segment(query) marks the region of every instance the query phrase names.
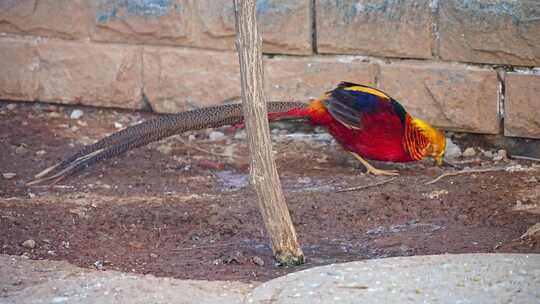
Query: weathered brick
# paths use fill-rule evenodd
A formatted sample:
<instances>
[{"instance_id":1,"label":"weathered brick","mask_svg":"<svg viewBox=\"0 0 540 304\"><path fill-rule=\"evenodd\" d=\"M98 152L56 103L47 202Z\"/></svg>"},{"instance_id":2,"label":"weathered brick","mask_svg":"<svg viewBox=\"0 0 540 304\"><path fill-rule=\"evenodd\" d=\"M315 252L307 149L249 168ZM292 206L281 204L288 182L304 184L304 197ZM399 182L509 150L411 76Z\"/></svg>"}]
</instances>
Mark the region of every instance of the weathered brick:
<instances>
[{"instance_id":1,"label":"weathered brick","mask_svg":"<svg viewBox=\"0 0 540 304\"><path fill-rule=\"evenodd\" d=\"M373 85L375 80L376 68L374 64L365 63L351 57L342 56L330 58L319 57L306 59L302 58L284 57L276 57L265 60L265 82L267 97L268 100L297 100L304 101L321 97L327 91L333 89L340 81L347 81L369 85Z\"/></svg>"},{"instance_id":2,"label":"weathered brick","mask_svg":"<svg viewBox=\"0 0 540 304\"><path fill-rule=\"evenodd\" d=\"M443 59L459 61L532 66L540 64L540 2L536 0L511 1L507 0L449 0L440 2L440 55Z\"/></svg>"},{"instance_id":3,"label":"weathered brick","mask_svg":"<svg viewBox=\"0 0 540 304\"><path fill-rule=\"evenodd\" d=\"M510 73L505 75L505 107L504 132L506 136L528 137L533 138L540 138L540 75L527 75Z\"/></svg>"},{"instance_id":4,"label":"weathered brick","mask_svg":"<svg viewBox=\"0 0 540 304\"><path fill-rule=\"evenodd\" d=\"M92 31L92 39L99 41L128 42L184 46L216 49L235 50L235 27L233 3L228 0L204 0L198 1L178 0L164 1L160 0L140 1L110 0L99 0L93 4L94 25ZM310 0L289 0L285 1L269 0L259 0L256 5L263 35L263 51L272 53L311 54L311 33Z\"/></svg>"},{"instance_id":5,"label":"weathered brick","mask_svg":"<svg viewBox=\"0 0 540 304\"><path fill-rule=\"evenodd\" d=\"M226 101L240 99L240 77L238 59L236 52L220 52L191 49L160 47L145 47L143 54L144 93L152 107L155 111L172 113L205 106L220 104Z\"/></svg>"},{"instance_id":6,"label":"weathered brick","mask_svg":"<svg viewBox=\"0 0 540 304\"><path fill-rule=\"evenodd\" d=\"M92 2L91 11L93 22L91 33L92 39L97 41L118 42L130 42L139 43L189 45L193 29L192 29L190 17L192 13L192 9L188 0L157 1L96 0Z\"/></svg>"},{"instance_id":7,"label":"weathered brick","mask_svg":"<svg viewBox=\"0 0 540 304\"><path fill-rule=\"evenodd\" d=\"M342 1L316 0L316 7L317 45L318 51L322 53L340 53L374 55L397 57L430 58L432 53L432 20L430 0L362 0L358 1L348 0Z\"/></svg>"},{"instance_id":8,"label":"weathered brick","mask_svg":"<svg viewBox=\"0 0 540 304\"><path fill-rule=\"evenodd\" d=\"M87 1L81 0L2 0L0 3L0 32L46 36L60 37L66 39L74 39L88 36L88 18Z\"/></svg>"},{"instance_id":9,"label":"weathered brick","mask_svg":"<svg viewBox=\"0 0 540 304\"><path fill-rule=\"evenodd\" d=\"M500 125L498 111L498 82L496 72L492 70L443 64L427 64L418 62L419 63L385 64L381 66L380 88L398 100L413 115L423 119L439 127L459 131L496 134L500 132Z\"/></svg>"},{"instance_id":10,"label":"weathered brick","mask_svg":"<svg viewBox=\"0 0 540 304\"><path fill-rule=\"evenodd\" d=\"M133 46L98 45L90 43L54 41L50 40L37 44L37 50L40 60L38 73L39 77L39 89L38 98L43 101L125 108L140 108L142 104L141 90L142 86L141 75L141 48Z\"/></svg>"},{"instance_id":11,"label":"weathered brick","mask_svg":"<svg viewBox=\"0 0 540 304\"><path fill-rule=\"evenodd\" d=\"M1 68L0 77L0 99L17 100L31 101L37 98L38 81L37 74L37 70L39 67L39 61L36 50L31 42L21 39L0 38L0 64Z\"/></svg>"}]
</instances>

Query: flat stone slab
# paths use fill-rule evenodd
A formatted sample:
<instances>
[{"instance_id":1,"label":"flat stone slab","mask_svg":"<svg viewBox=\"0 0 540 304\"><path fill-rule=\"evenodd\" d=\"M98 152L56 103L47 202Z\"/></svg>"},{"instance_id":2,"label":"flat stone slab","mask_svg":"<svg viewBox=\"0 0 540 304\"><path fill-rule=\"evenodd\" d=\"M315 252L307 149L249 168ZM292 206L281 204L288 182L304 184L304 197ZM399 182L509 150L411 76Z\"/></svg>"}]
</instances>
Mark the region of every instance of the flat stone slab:
<instances>
[{"instance_id":1,"label":"flat stone slab","mask_svg":"<svg viewBox=\"0 0 540 304\"><path fill-rule=\"evenodd\" d=\"M450 255L403 257L362 261L318 267L290 274L259 285L255 283L180 280L141 275L129 274L113 271L101 271L79 268L64 262L50 261L32 261L19 257L0 255L0 303L201 303L420 303L540 303L540 254L463 254Z\"/></svg>"},{"instance_id":2,"label":"flat stone slab","mask_svg":"<svg viewBox=\"0 0 540 304\"><path fill-rule=\"evenodd\" d=\"M263 284L255 289L248 297L247 303L476 303L540 303L540 254L463 254L455 255L421 256L389 258L337 264L314 268L290 274Z\"/></svg>"},{"instance_id":3,"label":"flat stone slab","mask_svg":"<svg viewBox=\"0 0 540 304\"><path fill-rule=\"evenodd\" d=\"M67 303L133 304L198 303L242 303L247 293L253 289L256 285L237 282L214 281L180 280L143 275L131 274L114 271L100 271L76 267L65 262L51 261L34 261L14 256L0 255L0 304L10 304Z\"/></svg>"}]
</instances>

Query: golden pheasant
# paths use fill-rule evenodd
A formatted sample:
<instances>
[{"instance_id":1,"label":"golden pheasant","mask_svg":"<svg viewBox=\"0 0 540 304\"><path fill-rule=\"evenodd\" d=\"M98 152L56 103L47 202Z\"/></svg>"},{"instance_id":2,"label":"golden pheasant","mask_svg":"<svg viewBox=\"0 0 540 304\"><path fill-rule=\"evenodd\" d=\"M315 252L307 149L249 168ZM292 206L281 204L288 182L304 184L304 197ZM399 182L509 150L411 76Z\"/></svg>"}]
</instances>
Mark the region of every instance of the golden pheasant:
<instances>
[{"instance_id":1,"label":"golden pheasant","mask_svg":"<svg viewBox=\"0 0 540 304\"><path fill-rule=\"evenodd\" d=\"M378 175L396 175L398 171L390 170L381 170L372 166L366 159L399 162L417 161L427 156L435 159L438 165L442 164L446 141L444 134L424 121L407 113L402 105L385 93L372 87L346 82L342 82L334 89L326 93L322 98L309 103L293 102L268 102L268 117L271 121L287 119L300 119L325 128L345 150L349 152L365 166L368 172ZM203 108L164 116L132 126L113 134L85 147L71 156L36 175L29 185L50 181L54 183L99 161L119 155L127 151L167 137L187 131L242 123L243 117L241 103Z\"/></svg>"}]
</instances>

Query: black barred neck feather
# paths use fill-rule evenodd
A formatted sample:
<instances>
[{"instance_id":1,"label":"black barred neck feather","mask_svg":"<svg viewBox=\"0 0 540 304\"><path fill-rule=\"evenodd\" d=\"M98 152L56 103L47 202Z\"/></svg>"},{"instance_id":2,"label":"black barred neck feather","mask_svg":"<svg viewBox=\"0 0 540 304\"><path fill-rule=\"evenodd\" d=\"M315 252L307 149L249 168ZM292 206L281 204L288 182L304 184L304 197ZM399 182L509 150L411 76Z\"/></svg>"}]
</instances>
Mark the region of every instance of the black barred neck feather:
<instances>
[{"instance_id":1,"label":"black barred neck feather","mask_svg":"<svg viewBox=\"0 0 540 304\"><path fill-rule=\"evenodd\" d=\"M429 138L426 135L421 127L416 124L414 120L410 115L406 114L405 130L404 134L403 143L405 149L413 160L419 160L423 159L430 144Z\"/></svg>"}]
</instances>

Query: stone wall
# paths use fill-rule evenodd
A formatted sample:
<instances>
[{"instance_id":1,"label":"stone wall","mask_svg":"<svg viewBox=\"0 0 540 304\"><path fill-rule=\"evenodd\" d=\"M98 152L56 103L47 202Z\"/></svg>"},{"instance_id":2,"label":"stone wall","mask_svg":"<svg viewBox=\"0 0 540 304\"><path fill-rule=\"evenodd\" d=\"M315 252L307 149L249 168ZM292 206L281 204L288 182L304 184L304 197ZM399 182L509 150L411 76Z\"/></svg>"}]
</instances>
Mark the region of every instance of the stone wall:
<instances>
[{"instance_id":1,"label":"stone wall","mask_svg":"<svg viewBox=\"0 0 540 304\"><path fill-rule=\"evenodd\" d=\"M540 0L342 0L259 0L257 10L264 40L266 91L271 100L304 100L316 98L342 80L377 86L401 101L411 113L449 130L534 138L540 138L540 68L540 40ZM0 99L49 102L137 109L149 106L157 112L172 112L238 100L240 95L238 59L234 51L234 14L231 0L0 0Z\"/></svg>"}]
</instances>

